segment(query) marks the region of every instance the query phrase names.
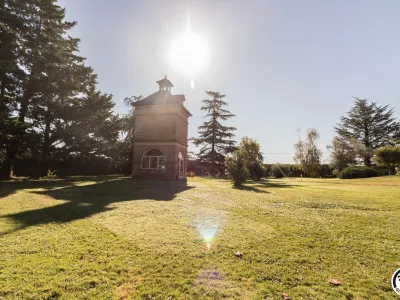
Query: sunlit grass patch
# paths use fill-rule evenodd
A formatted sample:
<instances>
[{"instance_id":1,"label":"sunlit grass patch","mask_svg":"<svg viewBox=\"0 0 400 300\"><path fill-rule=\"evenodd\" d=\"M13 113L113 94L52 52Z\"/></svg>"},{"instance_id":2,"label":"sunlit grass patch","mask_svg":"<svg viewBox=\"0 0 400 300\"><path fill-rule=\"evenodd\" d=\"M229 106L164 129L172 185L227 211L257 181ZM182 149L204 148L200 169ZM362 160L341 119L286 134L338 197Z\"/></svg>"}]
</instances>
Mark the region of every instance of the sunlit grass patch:
<instances>
[{"instance_id":1,"label":"sunlit grass patch","mask_svg":"<svg viewBox=\"0 0 400 300\"><path fill-rule=\"evenodd\" d=\"M105 299L280 299L283 290L293 299L381 299L394 297L390 284L390 278L395 269L399 268L397 223L400 210L400 177L353 180L290 178L247 183L243 189L233 189L228 181L197 178L189 179L188 183L144 180L136 181L118 177L76 177L64 180L0 183L0 297L12 299L74 298ZM327 282L332 277L343 284L335 288ZM238 250L242 253L241 258L233 254Z\"/></svg>"}]
</instances>

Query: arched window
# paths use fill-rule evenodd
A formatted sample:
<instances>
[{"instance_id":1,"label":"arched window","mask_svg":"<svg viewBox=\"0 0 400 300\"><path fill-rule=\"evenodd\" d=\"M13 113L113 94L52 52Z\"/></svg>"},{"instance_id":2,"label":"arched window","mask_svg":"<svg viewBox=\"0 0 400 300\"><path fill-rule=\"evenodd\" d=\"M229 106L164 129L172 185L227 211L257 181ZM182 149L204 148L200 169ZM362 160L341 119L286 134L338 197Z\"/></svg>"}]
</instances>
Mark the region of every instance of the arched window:
<instances>
[{"instance_id":1,"label":"arched window","mask_svg":"<svg viewBox=\"0 0 400 300\"><path fill-rule=\"evenodd\" d=\"M165 169L165 157L163 153L159 150L155 149L151 149L144 153L142 160L141 168L144 169Z\"/></svg>"}]
</instances>

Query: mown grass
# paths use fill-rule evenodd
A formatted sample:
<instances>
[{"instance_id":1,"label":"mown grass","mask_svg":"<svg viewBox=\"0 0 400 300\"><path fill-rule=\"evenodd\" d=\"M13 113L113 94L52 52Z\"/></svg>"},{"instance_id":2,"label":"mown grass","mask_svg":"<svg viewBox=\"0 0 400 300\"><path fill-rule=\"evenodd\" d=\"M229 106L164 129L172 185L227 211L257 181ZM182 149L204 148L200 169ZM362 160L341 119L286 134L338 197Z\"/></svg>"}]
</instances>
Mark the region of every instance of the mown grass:
<instances>
[{"instance_id":1,"label":"mown grass","mask_svg":"<svg viewBox=\"0 0 400 300\"><path fill-rule=\"evenodd\" d=\"M357 180L317 179L289 179L249 182L241 189L235 189L225 180L194 178L187 182L137 181L116 177L73 177L66 180L0 182L0 299L245 299L280 299L283 291L293 299L391 299L396 297L390 286L391 275L400 265L399 247L400 177L386 177ZM334 288L327 281L333 277L343 284ZM210 244L210 250L204 245L204 236ZM235 251L243 252L243 258L234 255Z\"/></svg>"}]
</instances>

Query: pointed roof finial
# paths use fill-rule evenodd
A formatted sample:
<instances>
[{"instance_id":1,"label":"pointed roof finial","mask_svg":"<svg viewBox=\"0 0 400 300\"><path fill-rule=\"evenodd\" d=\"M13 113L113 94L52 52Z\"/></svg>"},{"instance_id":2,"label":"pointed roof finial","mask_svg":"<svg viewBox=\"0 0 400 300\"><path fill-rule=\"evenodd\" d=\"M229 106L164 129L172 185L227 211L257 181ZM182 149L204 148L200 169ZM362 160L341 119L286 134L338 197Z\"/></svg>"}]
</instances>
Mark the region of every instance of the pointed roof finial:
<instances>
[{"instance_id":1,"label":"pointed roof finial","mask_svg":"<svg viewBox=\"0 0 400 300\"><path fill-rule=\"evenodd\" d=\"M175 86L170 82L172 81L168 80L166 75L165 74L165 78L158 81L157 82L159 85L159 90L161 90L165 89L170 90L172 86L173 87Z\"/></svg>"}]
</instances>

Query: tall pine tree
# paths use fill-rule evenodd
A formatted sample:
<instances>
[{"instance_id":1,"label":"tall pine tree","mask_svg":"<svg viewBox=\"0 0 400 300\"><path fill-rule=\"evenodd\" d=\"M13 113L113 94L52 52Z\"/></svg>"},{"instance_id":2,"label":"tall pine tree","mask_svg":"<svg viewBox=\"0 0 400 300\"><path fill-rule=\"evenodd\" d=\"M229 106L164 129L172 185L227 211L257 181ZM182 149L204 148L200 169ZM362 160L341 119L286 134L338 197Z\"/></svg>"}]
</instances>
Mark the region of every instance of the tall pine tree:
<instances>
[{"instance_id":1,"label":"tall pine tree","mask_svg":"<svg viewBox=\"0 0 400 300\"><path fill-rule=\"evenodd\" d=\"M341 117L341 123L334 127L340 138L350 141L351 140L356 140L364 146L365 150L362 159L366 166L370 166L373 154L373 150L383 146L393 145L400 132L400 123L393 115L395 110L388 105L380 106L375 102L369 102L365 99L361 99L355 98L355 102L353 106L346 116Z\"/></svg>"},{"instance_id":2,"label":"tall pine tree","mask_svg":"<svg viewBox=\"0 0 400 300\"><path fill-rule=\"evenodd\" d=\"M223 108L229 104L223 100L226 95L223 95L218 92L207 91L206 94L212 99L207 99L202 101L204 104L201 109L207 112L205 117L209 119L203 123L203 125L198 127L199 138L193 138L193 143L197 146L202 146L198 155L201 167L212 176L219 174L224 174L224 169L225 155L233 150L236 142L232 140L235 136L233 132L237 129L236 128L222 125L220 121L225 121L235 116L229 111Z\"/></svg>"},{"instance_id":3,"label":"tall pine tree","mask_svg":"<svg viewBox=\"0 0 400 300\"><path fill-rule=\"evenodd\" d=\"M0 143L2 147L0 163L0 177L6 178L10 175L11 165L19 161L29 160L29 165L36 165L30 169L35 170L35 176L44 176L50 168L55 168L54 160L62 161L70 154L83 156L85 160L90 156L109 156L115 154L115 147L121 128L120 116L114 116L112 110L114 105L111 95L103 94L96 89L96 75L91 68L85 65L85 59L79 56L79 40L70 36L69 32L76 23L65 21L65 9L61 8L55 0L2 0L0 4L0 109ZM75 169L76 175L81 171Z\"/></svg>"},{"instance_id":4,"label":"tall pine tree","mask_svg":"<svg viewBox=\"0 0 400 300\"><path fill-rule=\"evenodd\" d=\"M10 176L12 160L21 144L23 140L22 135L27 128L23 123L19 122L15 114L18 107L18 100L21 96L21 86L24 73L19 64L20 44L20 30L23 26L23 20L20 15L16 13L19 9L19 4L15 1L3 1L0 1L0 153L0 179L6 179Z\"/></svg>"}]
</instances>

